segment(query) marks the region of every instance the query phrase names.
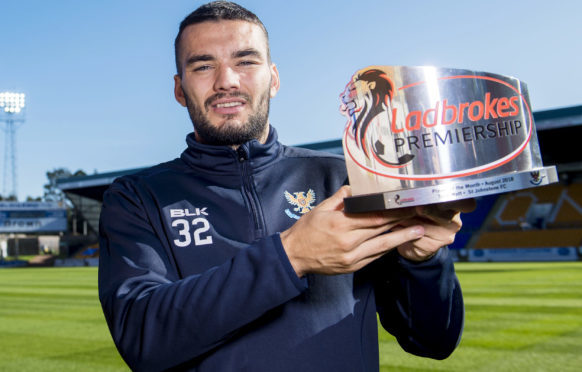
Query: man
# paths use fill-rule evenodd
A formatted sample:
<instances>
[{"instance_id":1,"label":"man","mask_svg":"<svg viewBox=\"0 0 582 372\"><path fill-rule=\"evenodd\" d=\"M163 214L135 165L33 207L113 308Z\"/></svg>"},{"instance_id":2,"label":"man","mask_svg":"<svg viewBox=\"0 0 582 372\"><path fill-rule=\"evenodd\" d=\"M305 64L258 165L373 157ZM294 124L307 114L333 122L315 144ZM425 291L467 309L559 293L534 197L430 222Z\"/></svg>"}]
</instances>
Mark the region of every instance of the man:
<instances>
[{"instance_id":1,"label":"man","mask_svg":"<svg viewBox=\"0 0 582 372\"><path fill-rule=\"evenodd\" d=\"M343 198L350 195L344 161L339 157L281 145L268 121L269 101L279 90L278 68L270 61L267 32L256 15L233 3L217 2L202 6L182 21L176 41L175 97L187 109L195 127L180 158L117 180L105 194L101 220L101 252L99 272L99 296L114 340L125 361L135 370L260 371L369 371L378 370L377 310L386 329L396 336L405 349L416 354L438 358L447 358L459 341L463 320L463 305L459 285L446 247L460 227L459 209L471 208L465 203L351 216L342 211Z\"/></svg>"}]
</instances>

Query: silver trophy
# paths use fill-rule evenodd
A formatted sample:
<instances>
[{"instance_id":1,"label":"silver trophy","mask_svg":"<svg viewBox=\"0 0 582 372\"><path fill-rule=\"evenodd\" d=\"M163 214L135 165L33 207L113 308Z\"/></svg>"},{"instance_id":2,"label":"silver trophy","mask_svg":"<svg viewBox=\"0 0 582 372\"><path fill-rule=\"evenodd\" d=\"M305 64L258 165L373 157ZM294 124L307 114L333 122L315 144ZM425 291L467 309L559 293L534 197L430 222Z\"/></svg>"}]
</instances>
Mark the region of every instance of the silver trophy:
<instances>
[{"instance_id":1,"label":"silver trophy","mask_svg":"<svg viewBox=\"0 0 582 372\"><path fill-rule=\"evenodd\" d=\"M371 66L356 72L341 95L341 110L348 120L343 135L343 148L353 196L345 199L345 209L349 212L356 212L389 209L463 199L545 185L558 181L557 172L554 166L543 167L526 84L515 78L483 72L435 67Z\"/></svg>"}]
</instances>

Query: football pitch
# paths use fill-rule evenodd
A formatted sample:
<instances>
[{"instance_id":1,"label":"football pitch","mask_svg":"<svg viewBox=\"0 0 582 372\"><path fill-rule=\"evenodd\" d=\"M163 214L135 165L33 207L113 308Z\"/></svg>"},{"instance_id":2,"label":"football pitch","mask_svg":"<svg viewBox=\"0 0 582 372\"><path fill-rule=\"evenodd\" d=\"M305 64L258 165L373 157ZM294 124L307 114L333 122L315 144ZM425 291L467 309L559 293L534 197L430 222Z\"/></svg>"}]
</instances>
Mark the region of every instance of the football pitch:
<instances>
[{"instance_id":1,"label":"football pitch","mask_svg":"<svg viewBox=\"0 0 582 372\"><path fill-rule=\"evenodd\" d=\"M443 361L438 361L411 356L401 350L392 336L380 330L380 362L382 371L579 371L582 365L582 262L559 263L457 263L456 267L463 289L466 307L465 331L460 345L451 357ZM21 269L0 269L0 371L127 371L128 369L116 352L107 329L97 297L97 268L25 268Z\"/></svg>"}]
</instances>

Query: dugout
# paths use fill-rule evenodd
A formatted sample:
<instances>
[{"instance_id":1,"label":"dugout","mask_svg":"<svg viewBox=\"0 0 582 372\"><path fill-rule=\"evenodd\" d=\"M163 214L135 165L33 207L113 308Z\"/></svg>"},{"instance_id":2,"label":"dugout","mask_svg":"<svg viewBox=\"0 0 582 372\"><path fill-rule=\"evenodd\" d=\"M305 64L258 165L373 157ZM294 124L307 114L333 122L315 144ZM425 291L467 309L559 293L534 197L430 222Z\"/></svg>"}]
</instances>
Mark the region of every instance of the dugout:
<instances>
[{"instance_id":1,"label":"dugout","mask_svg":"<svg viewBox=\"0 0 582 372\"><path fill-rule=\"evenodd\" d=\"M503 260L519 260L530 255L532 260L577 259L582 256L582 152L576 151L582 138L582 105L533 112L544 165L556 165L560 180L560 184L546 186L534 191L516 192L480 198L476 211L463 217L464 225L452 247L461 260L486 261ZM56 184L72 202L84 231L96 234L98 230L98 221L103 193L115 178L137 172L144 167L105 173L59 179ZM341 154L342 150L341 139L298 145L305 148Z\"/></svg>"}]
</instances>

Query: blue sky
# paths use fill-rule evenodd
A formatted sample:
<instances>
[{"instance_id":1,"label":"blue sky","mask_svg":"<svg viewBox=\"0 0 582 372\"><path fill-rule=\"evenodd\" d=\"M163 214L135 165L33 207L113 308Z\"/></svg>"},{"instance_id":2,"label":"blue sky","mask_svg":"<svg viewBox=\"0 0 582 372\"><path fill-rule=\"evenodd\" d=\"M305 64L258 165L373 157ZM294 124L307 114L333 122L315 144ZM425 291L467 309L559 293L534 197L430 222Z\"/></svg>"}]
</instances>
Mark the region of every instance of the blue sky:
<instances>
[{"instance_id":1,"label":"blue sky","mask_svg":"<svg viewBox=\"0 0 582 372\"><path fill-rule=\"evenodd\" d=\"M62 167L94 173L153 165L177 157L185 147L185 136L193 129L186 112L173 98L173 41L180 21L204 1L168 0L62 0L46 1L20 0L3 2L0 14L0 91L19 91L27 94L26 122L17 130L18 196L41 196L46 170ZM271 123L277 128L281 142L292 145L339 138L346 120L339 113L339 94L355 70L371 65L429 65L484 71L514 76L527 83L534 111L582 104L582 21L582 2L574 0L564 1L391 1L387 0L337 1L256 1L239 1L263 20L270 33L272 57L281 74L281 89L271 104ZM0 145L4 150L4 133L0 132Z\"/></svg>"}]
</instances>

